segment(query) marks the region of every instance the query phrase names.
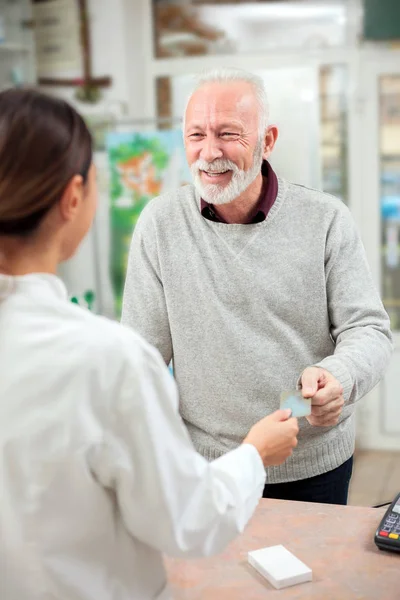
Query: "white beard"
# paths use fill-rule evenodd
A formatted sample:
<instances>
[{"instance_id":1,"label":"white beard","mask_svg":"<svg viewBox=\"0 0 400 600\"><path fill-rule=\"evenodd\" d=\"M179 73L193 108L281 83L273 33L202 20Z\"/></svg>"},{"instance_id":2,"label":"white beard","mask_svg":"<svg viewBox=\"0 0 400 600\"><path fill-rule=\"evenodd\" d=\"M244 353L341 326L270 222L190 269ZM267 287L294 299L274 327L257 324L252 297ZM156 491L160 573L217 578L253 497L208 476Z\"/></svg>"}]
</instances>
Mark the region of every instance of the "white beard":
<instances>
[{"instance_id":1,"label":"white beard","mask_svg":"<svg viewBox=\"0 0 400 600\"><path fill-rule=\"evenodd\" d=\"M210 163L200 159L191 165L191 172L195 188L203 199L210 204L219 205L228 204L240 196L250 185L256 178L260 172L263 160L262 153L262 142L258 142L254 152L253 163L250 169L246 170L239 169L232 161L225 159L217 159ZM215 172L222 172L228 170L232 171L232 175L231 179L227 185L223 186L217 183L203 184L201 178L200 171Z\"/></svg>"}]
</instances>

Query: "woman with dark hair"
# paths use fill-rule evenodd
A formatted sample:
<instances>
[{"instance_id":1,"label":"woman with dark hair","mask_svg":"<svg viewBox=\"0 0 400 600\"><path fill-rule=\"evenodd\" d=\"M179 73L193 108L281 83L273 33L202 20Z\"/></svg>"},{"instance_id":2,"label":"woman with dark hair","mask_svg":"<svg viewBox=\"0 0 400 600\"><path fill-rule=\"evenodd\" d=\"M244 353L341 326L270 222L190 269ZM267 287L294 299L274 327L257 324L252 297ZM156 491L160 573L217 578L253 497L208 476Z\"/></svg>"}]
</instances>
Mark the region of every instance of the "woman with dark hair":
<instances>
[{"instance_id":1,"label":"woman with dark hair","mask_svg":"<svg viewBox=\"0 0 400 600\"><path fill-rule=\"evenodd\" d=\"M210 464L195 452L178 413L178 399L175 384L158 352L130 330L69 303L63 283L56 275L58 265L72 256L91 225L96 207L96 186L91 137L81 117L66 103L34 91L11 90L0 93L0 584L2 600L143 600L169 597L161 553L185 556L200 556L218 552L244 528L262 494L265 481L264 465L282 464L296 444L297 424L287 411L279 411L255 424L241 446Z\"/></svg>"}]
</instances>

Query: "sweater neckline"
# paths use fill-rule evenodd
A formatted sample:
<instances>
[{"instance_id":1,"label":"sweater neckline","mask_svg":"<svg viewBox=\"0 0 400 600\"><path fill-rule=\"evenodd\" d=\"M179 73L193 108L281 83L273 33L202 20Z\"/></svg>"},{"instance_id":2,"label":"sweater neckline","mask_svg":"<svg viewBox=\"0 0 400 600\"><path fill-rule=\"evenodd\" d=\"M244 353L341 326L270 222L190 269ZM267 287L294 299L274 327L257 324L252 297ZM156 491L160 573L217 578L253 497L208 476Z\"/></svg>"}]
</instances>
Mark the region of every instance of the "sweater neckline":
<instances>
[{"instance_id":1,"label":"sweater neckline","mask_svg":"<svg viewBox=\"0 0 400 600\"><path fill-rule=\"evenodd\" d=\"M278 192L274 203L264 221L256 223L249 223L245 224L237 223L231 224L220 222L211 221L204 218L201 214L201 196L194 187L194 190L197 210L203 221L204 221L211 227L228 231L244 229L247 231L253 231L257 229L261 229L268 226L273 220L283 204L287 188L287 182L278 176Z\"/></svg>"}]
</instances>

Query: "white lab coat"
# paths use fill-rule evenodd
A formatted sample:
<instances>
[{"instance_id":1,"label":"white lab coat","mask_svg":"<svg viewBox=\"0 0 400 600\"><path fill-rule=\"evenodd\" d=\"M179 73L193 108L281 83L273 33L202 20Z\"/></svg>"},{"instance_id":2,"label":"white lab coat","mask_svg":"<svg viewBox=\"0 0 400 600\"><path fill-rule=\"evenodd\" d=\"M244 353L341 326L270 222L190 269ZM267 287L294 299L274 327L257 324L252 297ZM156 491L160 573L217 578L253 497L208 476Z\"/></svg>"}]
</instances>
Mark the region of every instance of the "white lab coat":
<instances>
[{"instance_id":1,"label":"white lab coat","mask_svg":"<svg viewBox=\"0 0 400 600\"><path fill-rule=\"evenodd\" d=\"M203 556L218 552L243 529L260 499L265 479L265 471L256 449L246 444L210 464L195 452L178 412L178 399L175 384L157 351L129 329L90 313L69 302L62 282L53 275L35 274L16 278L0 275L0 600L140 600L170 598L161 553L180 556Z\"/></svg>"}]
</instances>

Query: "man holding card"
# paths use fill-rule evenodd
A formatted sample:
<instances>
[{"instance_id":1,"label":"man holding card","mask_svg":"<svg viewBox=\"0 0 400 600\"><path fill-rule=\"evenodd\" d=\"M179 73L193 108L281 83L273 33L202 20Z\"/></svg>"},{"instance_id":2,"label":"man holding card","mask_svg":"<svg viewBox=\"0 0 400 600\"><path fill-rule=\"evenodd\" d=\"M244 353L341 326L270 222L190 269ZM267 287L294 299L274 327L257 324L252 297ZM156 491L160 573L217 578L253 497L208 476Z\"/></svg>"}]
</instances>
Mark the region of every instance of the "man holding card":
<instances>
[{"instance_id":1,"label":"man holding card","mask_svg":"<svg viewBox=\"0 0 400 600\"><path fill-rule=\"evenodd\" d=\"M355 440L354 414L356 402L378 383L391 356L392 346L389 320L374 285L359 236L350 213L342 202L321 192L287 182L276 175L267 160L279 135L276 127L268 123L268 105L262 81L254 75L239 71L223 70L204 75L189 100L185 114L184 130L185 150L195 183L153 200L142 213L133 235L124 300L123 322L135 328L159 350L168 364L172 359L180 394L180 411L196 449L211 461L239 445L252 424L284 405L301 417L298 447L284 465L268 468L264 497L346 504Z\"/></svg>"}]
</instances>

